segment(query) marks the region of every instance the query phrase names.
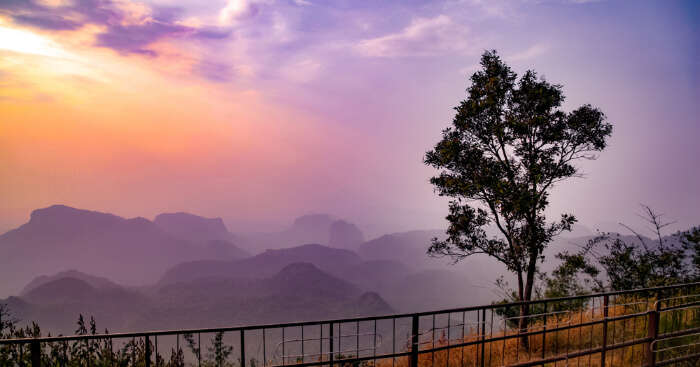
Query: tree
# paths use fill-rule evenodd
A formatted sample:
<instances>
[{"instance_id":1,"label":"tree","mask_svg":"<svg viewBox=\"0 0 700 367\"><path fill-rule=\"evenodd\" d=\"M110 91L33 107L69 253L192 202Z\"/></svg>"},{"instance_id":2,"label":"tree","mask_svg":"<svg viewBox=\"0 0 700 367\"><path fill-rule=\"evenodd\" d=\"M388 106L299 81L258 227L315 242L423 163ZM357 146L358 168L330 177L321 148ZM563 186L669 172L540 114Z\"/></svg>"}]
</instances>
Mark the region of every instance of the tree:
<instances>
[{"instance_id":1,"label":"tree","mask_svg":"<svg viewBox=\"0 0 700 367\"><path fill-rule=\"evenodd\" d=\"M486 51L481 58L481 70L472 75L467 99L460 103L451 126L442 131L442 139L425 157L425 163L439 170L439 174L430 180L439 195L450 197L447 236L445 240L433 239L429 254L448 256L457 261L474 254L485 254L498 260L517 276L519 301L531 301L539 261L543 260L543 251L556 235L564 231L569 231L576 220L573 215L563 214L557 222L548 222L544 213L549 204L549 194L555 184L572 177L580 177L581 173L574 163L583 159L595 159L595 153L603 150L612 131L612 126L600 110L589 105L584 105L569 113L563 112L560 108L564 98L562 86L549 83L530 69L520 79L500 58L495 51ZM499 236L488 236L485 228L493 224L499 231ZM521 317L521 329L526 328L527 318ZM527 316L527 307L522 306L520 316Z\"/></svg>"}]
</instances>

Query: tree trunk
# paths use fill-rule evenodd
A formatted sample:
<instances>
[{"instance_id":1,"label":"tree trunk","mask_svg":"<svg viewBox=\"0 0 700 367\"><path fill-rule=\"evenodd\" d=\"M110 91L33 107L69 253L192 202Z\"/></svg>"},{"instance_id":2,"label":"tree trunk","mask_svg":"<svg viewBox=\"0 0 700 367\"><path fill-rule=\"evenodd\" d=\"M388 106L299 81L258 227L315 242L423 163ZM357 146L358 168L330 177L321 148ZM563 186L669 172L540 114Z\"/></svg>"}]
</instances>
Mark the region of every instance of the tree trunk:
<instances>
[{"instance_id":1,"label":"tree trunk","mask_svg":"<svg viewBox=\"0 0 700 367\"><path fill-rule=\"evenodd\" d=\"M518 333L520 334L526 331L526 327L527 307L521 304L519 313L518 326ZM524 281L522 271L518 271L518 299L521 303L526 300L526 294ZM524 348L528 348L528 342L527 337L524 336L520 338L520 343Z\"/></svg>"},{"instance_id":2,"label":"tree trunk","mask_svg":"<svg viewBox=\"0 0 700 367\"><path fill-rule=\"evenodd\" d=\"M520 335L521 334L527 333L530 323L529 317L531 305L529 303L532 299L536 269L537 253L530 254L524 288L520 295L521 302L526 302L520 306L520 316L518 326ZM523 335L520 339L523 348L529 349L529 340L527 335ZM519 273L519 281L523 276ZM520 284L522 284L521 280Z\"/></svg>"}]
</instances>

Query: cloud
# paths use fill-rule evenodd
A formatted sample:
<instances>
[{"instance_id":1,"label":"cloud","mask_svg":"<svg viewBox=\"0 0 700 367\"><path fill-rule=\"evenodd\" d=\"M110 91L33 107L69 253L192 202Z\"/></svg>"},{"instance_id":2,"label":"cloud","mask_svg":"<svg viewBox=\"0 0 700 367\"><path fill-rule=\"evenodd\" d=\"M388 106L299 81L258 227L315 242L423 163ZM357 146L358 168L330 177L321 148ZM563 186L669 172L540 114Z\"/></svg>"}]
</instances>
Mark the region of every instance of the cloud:
<instances>
[{"instance_id":1,"label":"cloud","mask_svg":"<svg viewBox=\"0 0 700 367\"><path fill-rule=\"evenodd\" d=\"M322 64L318 61L311 58L306 58L289 64L284 66L280 69L280 74L288 80L295 83L307 83L314 80L318 75L322 68Z\"/></svg>"},{"instance_id":2,"label":"cloud","mask_svg":"<svg viewBox=\"0 0 700 367\"><path fill-rule=\"evenodd\" d=\"M221 9L218 16L219 24L222 25L230 25L239 20L252 17L258 14L259 10L259 4L265 1L257 0L228 0L225 7Z\"/></svg>"},{"instance_id":3,"label":"cloud","mask_svg":"<svg viewBox=\"0 0 700 367\"><path fill-rule=\"evenodd\" d=\"M416 18L406 27L399 32L361 41L355 48L363 56L376 57L432 56L452 52L460 52L468 49L466 28L454 23L447 15L441 15L431 18Z\"/></svg>"},{"instance_id":4,"label":"cloud","mask_svg":"<svg viewBox=\"0 0 700 367\"><path fill-rule=\"evenodd\" d=\"M461 2L472 6L477 8L487 16L491 17L502 18L506 18L512 16L514 3L512 1L494 0L462 0Z\"/></svg>"},{"instance_id":5,"label":"cloud","mask_svg":"<svg viewBox=\"0 0 700 367\"><path fill-rule=\"evenodd\" d=\"M216 82L227 82L231 80L232 76L231 68L228 64L205 60L201 60L193 66L193 72L199 75L208 80Z\"/></svg>"},{"instance_id":6,"label":"cloud","mask_svg":"<svg viewBox=\"0 0 700 367\"><path fill-rule=\"evenodd\" d=\"M180 9L172 7L151 7L144 4L127 0L89 0L57 1L51 2L35 0L6 0L0 4L0 15L7 15L17 24L49 31L74 31L89 25L98 26L100 30L95 37L95 46L109 48L123 54L140 54L154 56L158 53L148 47L157 42L166 39L189 37L205 39L224 39L230 35L230 31L219 27L206 27L187 25L179 19Z\"/></svg>"},{"instance_id":7,"label":"cloud","mask_svg":"<svg viewBox=\"0 0 700 367\"><path fill-rule=\"evenodd\" d=\"M20 14L13 17L13 20L17 23L33 27L49 30L74 30L83 26L78 22L63 18L64 17L49 14L27 15Z\"/></svg>"},{"instance_id":8,"label":"cloud","mask_svg":"<svg viewBox=\"0 0 700 367\"><path fill-rule=\"evenodd\" d=\"M124 53L134 53L152 56L156 56L156 52L147 48L148 46L161 39L168 37L175 37L190 33L191 29L184 26L170 24L157 22L147 22L141 25L123 26L119 25L109 27L107 31L97 35L96 42L96 46L106 47Z\"/></svg>"},{"instance_id":9,"label":"cloud","mask_svg":"<svg viewBox=\"0 0 700 367\"><path fill-rule=\"evenodd\" d=\"M550 48L549 45L542 43L538 43L520 52L511 55L508 59L514 61L519 61L528 60L539 56L549 51Z\"/></svg>"}]
</instances>

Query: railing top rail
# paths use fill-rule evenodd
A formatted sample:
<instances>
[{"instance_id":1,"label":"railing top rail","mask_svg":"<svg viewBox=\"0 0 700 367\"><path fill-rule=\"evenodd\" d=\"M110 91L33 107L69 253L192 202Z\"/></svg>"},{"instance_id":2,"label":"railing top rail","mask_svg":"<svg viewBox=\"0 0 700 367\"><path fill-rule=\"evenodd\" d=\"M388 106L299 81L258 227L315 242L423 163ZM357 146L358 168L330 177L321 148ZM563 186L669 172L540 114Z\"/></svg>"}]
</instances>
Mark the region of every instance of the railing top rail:
<instances>
[{"instance_id":1,"label":"railing top rail","mask_svg":"<svg viewBox=\"0 0 700 367\"><path fill-rule=\"evenodd\" d=\"M209 328L162 330L105 334L60 336L33 338L0 339L0 344L15 344L35 342L54 342L108 338L133 338L150 336L165 335L191 334L258 330L267 329L345 323L404 318L428 316L439 314L457 313L508 307L516 307L527 304L536 304L566 301L608 296L613 296L646 292L655 292L672 289L700 286L700 282L688 283L638 289L587 294L583 295L535 300L527 302L518 302L494 304L411 313L393 314L374 316L293 322L274 324L264 324Z\"/></svg>"}]
</instances>

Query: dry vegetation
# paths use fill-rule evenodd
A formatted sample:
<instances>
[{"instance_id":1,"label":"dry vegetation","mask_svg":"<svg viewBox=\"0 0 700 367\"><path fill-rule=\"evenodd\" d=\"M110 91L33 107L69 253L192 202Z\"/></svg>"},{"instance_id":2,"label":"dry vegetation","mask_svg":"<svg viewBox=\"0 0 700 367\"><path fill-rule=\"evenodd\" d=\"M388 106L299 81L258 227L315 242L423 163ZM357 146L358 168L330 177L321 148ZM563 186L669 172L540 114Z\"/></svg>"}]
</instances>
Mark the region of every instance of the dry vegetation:
<instances>
[{"instance_id":1,"label":"dry vegetation","mask_svg":"<svg viewBox=\"0 0 700 367\"><path fill-rule=\"evenodd\" d=\"M547 332L543 342L542 334L528 336L528 347L523 346L519 338L486 342L482 348L481 344L453 348L432 353L424 353L419 356L419 367L461 366L468 367L486 366L491 367L509 365L537 360L543 358L543 344L545 358L569 354L579 351L601 347L603 343L603 324L577 327L577 325L603 320L602 307L597 307L566 314L556 318L550 317L547 324L550 329L556 327L575 326L569 329L553 332ZM631 300L619 300L621 304L609 306L609 317L638 314L631 318L608 323L607 345L627 342L647 337L648 327L647 303ZM622 367L641 366L645 364L645 356L649 343L642 343L637 345L606 351L606 366ZM659 332L700 327L700 313L697 307L661 313ZM665 360L681 355L700 352L697 345L681 346L698 342L698 335L673 340L674 344L662 343L658 347L682 346L672 350L657 354L657 361ZM601 366L601 353L595 353L573 358L545 364L545 366ZM392 362L390 359L376 362L378 367L408 367L408 358L402 357ZM464 342L478 341L481 337L476 330L471 330ZM533 332L544 330L542 322L538 321L528 329ZM448 339L442 335L435 343L436 347L448 345ZM504 337L503 331L485 335L486 339ZM678 365L697 366L697 360ZM450 345L458 344L460 340L449 340ZM506 335L517 335L516 331L509 331ZM432 348L432 345L426 345L424 349Z\"/></svg>"}]
</instances>

